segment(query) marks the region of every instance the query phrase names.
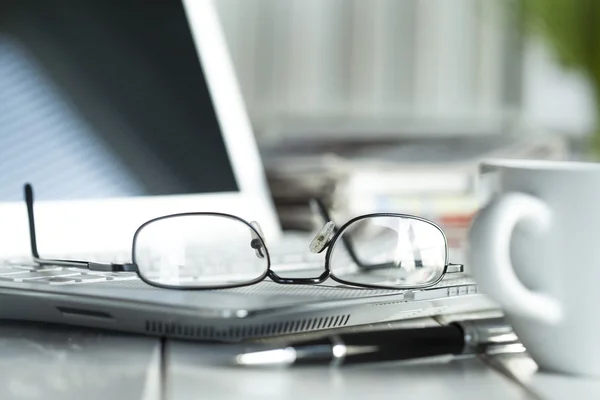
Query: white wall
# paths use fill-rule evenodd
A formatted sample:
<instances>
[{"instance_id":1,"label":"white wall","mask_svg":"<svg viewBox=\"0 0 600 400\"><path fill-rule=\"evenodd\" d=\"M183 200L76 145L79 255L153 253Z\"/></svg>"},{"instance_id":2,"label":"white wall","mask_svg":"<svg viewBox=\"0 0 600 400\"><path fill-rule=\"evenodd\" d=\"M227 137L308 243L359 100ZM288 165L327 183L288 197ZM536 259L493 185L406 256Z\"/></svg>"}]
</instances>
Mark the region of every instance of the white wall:
<instances>
[{"instance_id":1,"label":"white wall","mask_svg":"<svg viewBox=\"0 0 600 400\"><path fill-rule=\"evenodd\" d=\"M476 133L494 126L508 114L512 115L518 107L519 96L510 93L511 85L506 84L507 74L515 72L514 63L519 61L515 55L510 31L506 29L506 11L500 2L488 0L217 0L217 4L242 88L254 124L261 138L297 131L307 134L312 131L327 130L374 132L398 135L399 131L418 133L447 131L453 133L471 130Z\"/></svg>"}]
</instances>

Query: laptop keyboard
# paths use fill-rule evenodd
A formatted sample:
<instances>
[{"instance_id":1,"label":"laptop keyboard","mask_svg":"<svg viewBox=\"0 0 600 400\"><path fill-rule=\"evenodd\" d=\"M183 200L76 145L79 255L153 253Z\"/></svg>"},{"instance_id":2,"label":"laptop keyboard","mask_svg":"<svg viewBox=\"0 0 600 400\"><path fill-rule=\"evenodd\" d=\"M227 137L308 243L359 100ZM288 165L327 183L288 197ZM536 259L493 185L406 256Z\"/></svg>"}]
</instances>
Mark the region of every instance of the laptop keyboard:
<instances>
[{"instance_id":1,"label":"laptop keyboard","mask_svg":"<svg viewBox=\"0 0 600 400\"><path fill-rule=\"evenodd\" d=\"M83 269L52 266L40 266L27 257L0 261L0 281L36 283L59 285L94 283L106 281L118 281L139 279L135 273L116 273L82 270ZM270 253L271 261L273 270L277 272L290 271L305 271L324 268L324 262L321 256L316 256L307 250L299 253L297 245L281 246L279 251ZM48 257L61 259L82 260L101 262L128 263L131 259L129 252L109 254L72 254Z\"/></svg>"},{"instance_id":2,"label":"laptop keyboard","mask_svg":"<svg viewBox=\"0 0 600 400\"><path fill-rule=\"evenodd\" d=\"M126 280L139 279L135 273L113 273L89 271L82 271L81 269L49 266L39 266L28 261L8 260L3 263L0 267L0 281L36 283L59 285L64 284L75 284L119 280Z\"/></svg>"}]
</instances>

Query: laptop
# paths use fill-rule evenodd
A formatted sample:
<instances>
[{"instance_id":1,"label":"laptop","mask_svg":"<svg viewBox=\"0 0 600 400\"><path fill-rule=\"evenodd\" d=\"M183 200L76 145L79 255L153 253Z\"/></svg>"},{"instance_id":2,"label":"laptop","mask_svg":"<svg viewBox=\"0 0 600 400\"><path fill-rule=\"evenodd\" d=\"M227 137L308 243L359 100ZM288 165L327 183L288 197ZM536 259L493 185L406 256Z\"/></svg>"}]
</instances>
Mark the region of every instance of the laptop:
<instances>
[{"instance_id":1,"label":"laptop","mask_svg":"<svg viewBox=\"0 0 600 400\"><path fill-rule=\"evenodd\" d=\"M214 5L210 0L152 3L129 0L116 3L97 0L74 5L67 0L31 1L23 0L0 10L0 100L7 108L0 117L0 248L0 318L68 324L190 339L228 341L441 314L495 308L496 304L480 292L468 274L456 274L425 290L360 289L327 281L319 285L284 285L266 280L254 285L231 289L180 291L151 287L130 273L92 273L64 267L42 269L31 261L26 208L22 198L22 183L30 180L36 189L36 217L38 248L43 257L93 260L98 262L129 261L133 234L144 221L166 214L205 211L230 213L250 221L259 221L272 255L273 270L295 276L318 276L323 270L323 256L309 254L310 235L282 233L269 193L258 152Z\"/></svg>"}]
</instances>

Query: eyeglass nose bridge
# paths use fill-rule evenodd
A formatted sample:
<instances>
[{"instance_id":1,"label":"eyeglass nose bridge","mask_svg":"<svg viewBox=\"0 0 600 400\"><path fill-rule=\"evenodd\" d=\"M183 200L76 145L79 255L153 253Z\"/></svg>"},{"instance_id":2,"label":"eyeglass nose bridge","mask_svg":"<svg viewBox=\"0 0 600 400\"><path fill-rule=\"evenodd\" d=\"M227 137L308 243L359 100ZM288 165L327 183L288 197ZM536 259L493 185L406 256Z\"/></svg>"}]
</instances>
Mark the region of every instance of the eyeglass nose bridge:
<instances>
[{"instance_id":1,"label":"eyeglass nose bridge","mask_svg":"<svg viewBox=\"0 0 600 400\"><path fill-rule=\"evenodd\" d=\"M321 253L330 243L335 232L335 224L333 221L329 221L319 230L309 245L310 251L314 253ZM277 283L284 284L317 284L322 283L329 278L331 274L328 268L319 276L312 278L288 278L279 276L272 270L267 271L270 279Z\"/></svg>"},{"instance_id":2,"label":"eyeglass nose bridge","mask_svg":"<svg viewBox=\"0 0 600 400\"><path fill-rule=\"evenodd\" d=\"M268 270L268 277L275 282L281 284L317 284L322 283L330 277L330 270L325 270L319 277L313 278L289 278L281 277L272 270Z\"/></svg>"}]
</instances>

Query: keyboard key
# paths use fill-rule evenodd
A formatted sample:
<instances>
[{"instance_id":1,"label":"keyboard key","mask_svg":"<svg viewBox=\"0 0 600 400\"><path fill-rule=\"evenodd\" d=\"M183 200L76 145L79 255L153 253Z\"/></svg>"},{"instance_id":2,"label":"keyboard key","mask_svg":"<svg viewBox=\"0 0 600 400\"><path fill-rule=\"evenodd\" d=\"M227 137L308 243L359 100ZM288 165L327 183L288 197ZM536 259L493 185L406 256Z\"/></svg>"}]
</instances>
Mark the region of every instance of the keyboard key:
<instances>
[{"instance_id":1,"label":"keyboard key","mask_svg":"<svg viewBox=\"0 0 600 400\"><path fill-rule=\"evenodd\" d=\"M75 275L77 276L72 276L64 277L66 276L56 277L47 277L34 280L31 282L40 283L49 283L54 285L69 284L88 283L101 282L113 279L99 276L89 275Z\"/></svg>"},{"instance_id":2,"label":"keyboard key","mask_svg":"<svg viewBox=\"0 0 600 400\"><path fill-rule=\"evenodd\" d=\"M11 275L20 274L25 273L30 271L32 269L19 269L11 267L0 267L0 276Z\"/></svg>"},{"instance_id":3,"label":"keyboard key","mask_svg":"<svg viewBox=\"0 0 600 400\"><path fill-rule=\"evenodd\" d=\"M30 273L44 272L51 271L59 271L63 270L59 267L0 267L0 276L21 274Z\"/></svg>"},{"instance_id":4,"label":"keyboard key","mask_svg":"<svg viewBox=\"0 0 600 400\"><path fill-rule=\"evenodd\" d=\"M103 277L118 280L136 279L137 278L137 274L136 273L126 272L106 272L90 271L85 273L87 274L85 275Z\"/></svg>"},{"instance_id":5,"label":"keyboard key","mask_svg":"<svg viewBox=\"0 0 600 400\"><path fill-rule=\"evenodd\" d=\"M40 271L27 272L19 274L9 275L2 276L5 278L9 278L16 282L20 282L39 279L41 278L50 277L69 276L78 275L78 273L69 271L62 270L54 271L53 270L49 271L40 270Z\"/></svg>"},{"instance_id":6,"label":"keyboard key","mask_svg":"<svg viewBox=\"0 0 600 400\"><path fill-rule=\"evenodd\" d=\"M76 283L76 279L73 277L44 277L46 278L35 279L37 280L33 280L30 282L39 283L62 284Z\"/></svg>"},{"instance_id":7,"label":"keyboard key","mask_svg":"<svg viewBox=\"0 0 600 400\"><path fill-rule=\"evenodd\" d=\"M13 259L7 259L2 261L2 264L5 265L18 268L24 268L39 267L39 265L30 258L24 259L20 258L16 259L17 258Z\"/></svg>"}]
</instances>

